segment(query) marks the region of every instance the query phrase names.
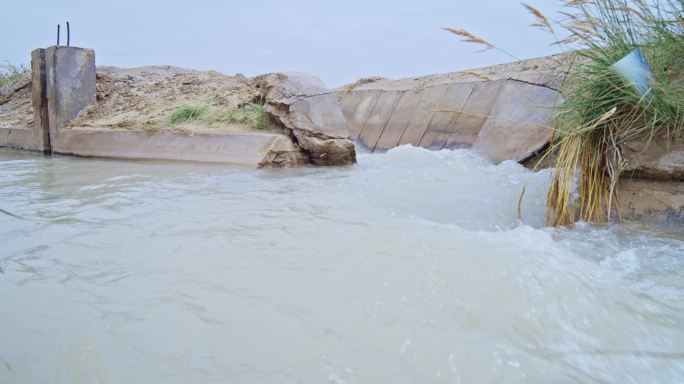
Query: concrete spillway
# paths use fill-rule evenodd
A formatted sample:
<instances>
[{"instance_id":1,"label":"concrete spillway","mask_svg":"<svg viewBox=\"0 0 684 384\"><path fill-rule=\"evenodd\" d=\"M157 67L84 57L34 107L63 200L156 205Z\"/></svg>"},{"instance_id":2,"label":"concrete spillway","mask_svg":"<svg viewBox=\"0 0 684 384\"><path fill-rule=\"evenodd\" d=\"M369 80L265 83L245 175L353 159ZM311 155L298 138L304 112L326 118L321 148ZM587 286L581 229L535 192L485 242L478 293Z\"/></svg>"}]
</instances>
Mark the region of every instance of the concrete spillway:
<instances>
[{"instance_id":1,"label":"concrete spillway","mask_svg":"<svg viewBox=\"0 0 684 384\"><path fill-rule=\"evenodd\" d=\"M364 81L338 90L337 95L348 122L351 134L359 146L371 151L383 151L400 145L407 144L432 149L471 148L497 162L505 160L524 160L548 143L552 135L550 125L553 109L560 99L558 89L563 77L563 63L557 57L547 57L472 71L393 81L389 80Z\"/></svg>"}]
</instances>

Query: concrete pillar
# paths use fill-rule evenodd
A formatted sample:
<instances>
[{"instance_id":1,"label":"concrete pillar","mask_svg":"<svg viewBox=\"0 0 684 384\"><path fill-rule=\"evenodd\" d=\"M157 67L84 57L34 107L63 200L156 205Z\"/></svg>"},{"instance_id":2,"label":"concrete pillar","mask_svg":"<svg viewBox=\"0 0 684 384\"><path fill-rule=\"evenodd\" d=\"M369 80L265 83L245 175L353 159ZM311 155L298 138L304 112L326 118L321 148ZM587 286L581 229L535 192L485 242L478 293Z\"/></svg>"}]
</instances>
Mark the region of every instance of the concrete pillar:
<instances>
[{"instance_id":1,"label":"concrete pillar","mask_svg":"<svg viewBox=\"0 0 684 384\"><path fill-rule=\"evenodd\" d=\"M49 154L51 150L49 132L49 127L48 106L46 88L46 81L47 75L45 57L45 49L35 49L31 54L32 80L32 99L34 122L29 146L35 150Z\"/></svg>"},{"instance_id":2,"label":"concrete pillar","mask_svg":"<svg viewBox=\"0 0 684 384\"><path fill-rule=\"evenodd\" d=\"M46 84L45 93L47 98L48 122L48 145L55 142L60 130L64 127L84 109L94 103L96 99L96 71L94 50L74 47L60 47L52 46L45 49Z\"/></svg>"}]
</instances>

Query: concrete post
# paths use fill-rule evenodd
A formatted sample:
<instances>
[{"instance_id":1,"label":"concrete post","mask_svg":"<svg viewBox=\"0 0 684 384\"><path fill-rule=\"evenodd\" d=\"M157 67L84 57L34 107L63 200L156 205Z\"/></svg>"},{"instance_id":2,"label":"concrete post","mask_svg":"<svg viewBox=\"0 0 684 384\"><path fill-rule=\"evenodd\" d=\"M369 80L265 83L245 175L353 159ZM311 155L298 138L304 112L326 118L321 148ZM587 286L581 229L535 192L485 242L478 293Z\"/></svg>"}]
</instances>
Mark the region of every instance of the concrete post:
<instances>
[{"instance_id":1,"label":"concrete post","mask_svg":"<svg viewBox=\"0 0 684 384\"><path fill-rule=\"evenodd\" d=\"M64 127L84 109L94 103L96 99L96 71L94 50L74 47L60 47L52 46L45 49L46 84L45 93L47 97L48 123L48 145L55 142L60 130Z\"/></svg>"},{"instance_id":2,"label":"concrete post","mask_svg":"<svg viewBox=\"0 0 684 384\"><path fill-rule=\"evenodd\" d=\"M45 49L35 49L31 54L32 80L32 99L34 122L29 146L33 149L48 154L51 152L49 132L49 127L48 106L46 88L46 79L47 75L45 57Z\"/></svg>"}]
</instances>

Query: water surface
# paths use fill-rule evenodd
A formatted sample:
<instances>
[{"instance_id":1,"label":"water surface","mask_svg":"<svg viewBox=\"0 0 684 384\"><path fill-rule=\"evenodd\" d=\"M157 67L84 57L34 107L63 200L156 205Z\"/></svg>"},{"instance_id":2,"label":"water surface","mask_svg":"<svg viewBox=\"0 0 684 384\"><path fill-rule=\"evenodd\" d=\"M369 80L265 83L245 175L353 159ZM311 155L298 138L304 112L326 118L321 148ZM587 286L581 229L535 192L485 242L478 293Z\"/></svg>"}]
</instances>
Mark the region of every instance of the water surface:
<instances>
[{"instance_id":1,"label":"water surface","mask_svg":"<svg viewBox=\"0 0 684 384\"><path fill-rule=\"evenodd\" d=\"M466 151L434 152L402 146L383 155L362 155L357 166L346 168L306 168L290 170L232 170L225 167L55 158L0 152L0 294L0 383L614 383L684 383L684 241L676 236L627 225L593 226L582 224L570 229L543 228L548 171L534 173L511 161L495 166ZM516 217L516 203L524 185L523 224Z\"/></svg>"}]
</instances>

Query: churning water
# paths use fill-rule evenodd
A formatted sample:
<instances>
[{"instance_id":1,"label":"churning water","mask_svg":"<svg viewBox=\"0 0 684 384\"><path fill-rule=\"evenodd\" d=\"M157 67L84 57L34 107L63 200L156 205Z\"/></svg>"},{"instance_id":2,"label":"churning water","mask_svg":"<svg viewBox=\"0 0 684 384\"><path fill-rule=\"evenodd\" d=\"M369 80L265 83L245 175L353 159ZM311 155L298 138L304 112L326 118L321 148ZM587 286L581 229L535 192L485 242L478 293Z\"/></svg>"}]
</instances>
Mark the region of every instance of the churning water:
<instances>
[{"instance_id":1,"label":"churning water","mask_svg":"<svg viewBox=\"0 0 684 384\"><path fill-rule=\"evenodd\" d=\"M0 383L652 383L684 382L684 240L632 226L577 226L571 229L543 228L548 171L534 173L513 162L495 166L466 151L434 152L402 146L385 154L360 156L359 165L348 168L308 168L288 170L228 170L222 167L37 157L7 153L0 154ZM516 204L524 185L526 189L523 206L524 224L518 223Z\"/></svg>"}]
</instances>

